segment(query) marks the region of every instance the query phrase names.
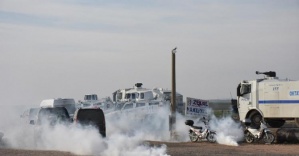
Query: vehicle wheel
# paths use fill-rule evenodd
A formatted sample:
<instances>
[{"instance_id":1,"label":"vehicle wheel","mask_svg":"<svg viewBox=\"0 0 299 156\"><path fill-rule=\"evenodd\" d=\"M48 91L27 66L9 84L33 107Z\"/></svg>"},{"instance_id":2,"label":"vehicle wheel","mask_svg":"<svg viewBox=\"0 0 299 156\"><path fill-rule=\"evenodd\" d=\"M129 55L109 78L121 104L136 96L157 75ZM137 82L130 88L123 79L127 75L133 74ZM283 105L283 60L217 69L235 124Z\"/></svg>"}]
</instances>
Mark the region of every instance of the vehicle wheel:
<instances>
[{"instance_id":1,"label":"vehicle wheel","mask_svg":"<svg viewBox=\"0 0 299 156\"><path fill-rule=\"evenodd\" d=\"M269 144L274 142L275 138L275 137L271 132L267 132L265 135L264 133L263 140L265 143L269 143Z\"/></svg>"},{"instance_id":2,"label":"vehicle wheel","mask_svg":"<svg viewBox=\"0 0 299 156\"><path fill-rule=\"evenodd\" d=\"M246 132L245 135L245 141L248 143L252 143L254 141L254 137L250 132Z\"/></svg>"},{"instance_id":3,"label":"vehicle wheel","mask_svg":"<svg viewBox=\"0 0 299 156\"><path fill-rule=\"evenodd\" d=\"M189 134L190 139L192 142L196 142L198 140L198 136L194 133L196 132L192 132L190 133Z\"/></svg>"},{"instance_id":4,"label":"vehicle wheel","mask_svg":"<svg viewBox=\"0 0 299 156\"><path fill-rule=\"evenodd\" d=\"M284 125L285 121L286 120L268 120L267 122L270 126L274 128L278 128Z\"/></svg>"},{"instance_id":5,"label":"vehicle wheel","mask_svg":"<svg viewBox=\"0 0 299 156\"><path fill-rule=\"evenodd\" d=\"M260 125L261 120L262 122L262 115L261 117L260 113L254 113L253 116L252 114L250 118L251 122L251 126L254 127L259 127Z\"/></svg>"},{"instance_id":6,"label":"vehicle wheel","mask_svg":"<svg viewBox=\"0 0 299 156\"><path fill-rule=\"evenodd\" d=\"M215 143L216 141L216 133L214 132L210 132L207 137L207 140L210 142Z\"/></svg>"}]
</instances>

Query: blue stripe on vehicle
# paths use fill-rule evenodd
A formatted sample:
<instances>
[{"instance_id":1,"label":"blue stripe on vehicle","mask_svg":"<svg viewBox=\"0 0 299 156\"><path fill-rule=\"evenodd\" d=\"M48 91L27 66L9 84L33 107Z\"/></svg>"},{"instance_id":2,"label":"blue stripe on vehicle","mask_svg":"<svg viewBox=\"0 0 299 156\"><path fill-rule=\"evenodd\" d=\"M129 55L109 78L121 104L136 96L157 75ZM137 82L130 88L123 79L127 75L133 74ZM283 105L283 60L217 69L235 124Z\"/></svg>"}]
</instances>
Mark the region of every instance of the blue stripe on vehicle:
<instances>
[{"instance_id":1,"label":"blue stripe on vehicle","mask_svg":"<svg viewBox=\"0 0 299 156\"><path fill-rule=\"evenodd\" d=\"M261 100L260 99L259 104L299 104L299 100Z\"/></svg>"}]
</instances>

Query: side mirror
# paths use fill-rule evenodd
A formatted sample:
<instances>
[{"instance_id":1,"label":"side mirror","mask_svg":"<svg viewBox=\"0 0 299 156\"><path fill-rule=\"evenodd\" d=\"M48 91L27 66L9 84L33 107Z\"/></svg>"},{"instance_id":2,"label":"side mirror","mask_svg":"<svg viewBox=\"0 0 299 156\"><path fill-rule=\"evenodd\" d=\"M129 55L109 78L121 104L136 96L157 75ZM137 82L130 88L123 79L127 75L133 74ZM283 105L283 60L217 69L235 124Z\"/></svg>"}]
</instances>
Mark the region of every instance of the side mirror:
<instances>
[{"instance_id":1,"label":"side mirror","mask_svg":"<svg viewBox=\"0 0 299 156\"><path fill-rule=\"evenodd\" d=\"M30 120L30 124L32 125L36 125L35 124L34 120Z\"/></svg>"}]
</instances>

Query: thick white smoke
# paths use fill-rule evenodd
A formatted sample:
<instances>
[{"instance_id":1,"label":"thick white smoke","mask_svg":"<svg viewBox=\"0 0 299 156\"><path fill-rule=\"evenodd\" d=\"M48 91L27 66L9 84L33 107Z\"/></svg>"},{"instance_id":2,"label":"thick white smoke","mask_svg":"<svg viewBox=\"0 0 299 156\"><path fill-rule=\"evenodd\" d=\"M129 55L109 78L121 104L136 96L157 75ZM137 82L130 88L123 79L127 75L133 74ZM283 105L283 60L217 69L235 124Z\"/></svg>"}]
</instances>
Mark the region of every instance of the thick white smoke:
<instances>
[{"instance_id":1,"label":"thick white smoke","mask_svg":"<svg viewBox=\"0 0 299 156\"><path fill-rule=\"evenodd\" d=\"M158 148L148 146L145 144L143 144L144 135L138 134L132 136L121 134L116 133L112 134L106 138L102 138L96 129L91 127L87 129L84 129L73 126L69 127L63 125L59 125L52 129L48 129L44 131L46 134L42 136L43 144L38 149L54 150L65 151L69 151L76 154L83 155L92 155L111 156L130 155L134 156L141 155L147 156L156 155L166 155L166 145Z\"/></svg>"},{"instance_id":2,"label":"thick white smoke","mask_svg":"<svg viewBox=\"0 0 299 156\"><path fill-rule=\"evenodd\" d=\"M243 140L244 134L243 129L241 126L239 122L235 122L231 117L226 117L219 119L215 118L215 116L213 116L212 119L209 124L211 128L211 129L215 130L217 134L216 137L216 141L220 144L222 144L234 146L238 146L238 142Z\"/></svg>"},{"instance_id":3,"label":"thick white smoke","mask_svg":"<svg viewBox=\"0 0 299 156\"><path fill-rule=\"evenodd\" d=\"M170 139L168 121L169 112L167 108L160 107L155 113L144 114L144 112L138 112L118 113L120 112L108 114L106 116L106 125L108 130L106 135L120 134L124 134L130 136L139 135L143 135L144 140L149 140L166 141Z\"/></svg>"},{"instance_id":4,"label":"thick white smoke","mask_svg":"<svg viewBox=\"0 0 299 156\"><path fill-rule=\"evenodd\" d=\"M161 108L156 113L147 115L139 112L121 113L113 113L105 114L106 120L106 138L102 138L96 129L92 127L84 128L73 125L58 125L54 127L43 127L41 138L42 142L35 144L34 137L34 125L30 125L28 121L21 120L20 115L25 109L7 108L1 109L0 121L0 132L4 132L4 137L6 141L6 145L12 148L25 149L55 150L71 152L75 154L86 155L100 155L105 156L136 155L141 156L162 155L166 155L167 146L163 145L158 147L152 147L146 143L147 140L156 141L170 141L169 124L169 108ZM237 142L241 140L243 136L243 131L239 124L235 122L230 118L225 118L219 119L212 117L210 121L210 129L217 131L217 142L221 144L232 145L238 145ZM176 125L177 141L182 142L189 142L189 127L184 123L187 118L177 113L176 118ZM202 123L195 120L195 125L204 126Z\"/></svg>"},{"instance_id":5,"label":"thick white smoke","mask_svg":"<svg viewBox=\"0 0 299 156\"><path fill-rule=\"evenodd\" d=\"M169 140L168 121L168 112L163 109L159 110L159 112L154 115L142 116L134 113L128 114L123 113L111 115L107 114L106 117L106 124L107 136L106 138L102 138L96 129L92 127L86 128L79 127L78 125L57 125L54 127L43 126L40 134L40 138L36 144L34 140L34 130L35 126L23 121L20 117L21 111L14 108L8 108L1 111L1 119L0 132L4 132L4 137L6 141L6 146L11 148L26 149L53 150L74 152L74 154L87 155L115 156L126 155L138 156L167 155L166 152L167 147L164 145L157 147L149 146L151 145L145 143L146 140Z\"/></svg>"},{"instance_id":6,"label":"thick white smoke","mask_svg":"<svg viewBox=\"0 0 299 156\"><path fill-rule=\"evenodd\" d=\"M33 146L33 137L34 132L32 128L27 122L27 121L21 119L20 116L23 112L25 109L25 107L19 108L21 107L11 106L0 106L0 131L4 134L1 145L4 146L16 147L20 147L24 149L32 148Z\"/></svg>"}]
</instances>

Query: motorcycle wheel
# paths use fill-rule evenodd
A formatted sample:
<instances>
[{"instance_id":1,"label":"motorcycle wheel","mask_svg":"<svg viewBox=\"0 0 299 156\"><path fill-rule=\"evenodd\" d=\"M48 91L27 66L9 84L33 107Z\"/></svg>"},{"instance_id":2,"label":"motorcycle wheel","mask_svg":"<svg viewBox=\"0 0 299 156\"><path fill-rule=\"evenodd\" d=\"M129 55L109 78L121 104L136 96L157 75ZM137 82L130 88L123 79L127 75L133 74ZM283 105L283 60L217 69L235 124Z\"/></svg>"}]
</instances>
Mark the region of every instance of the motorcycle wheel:
<instances>
[{"instance_id":1,"label":"motorcycle wheel","mask_svg":"<svg viewBox=\"0 0 299 156\"><path fill-rule=\"evenodd\" d=\"M212 143L215 143L216 141L216 136L215 138L216 133L214 132L210 132L207 137L207 140Z\"/></svg>"},{"instance_id":2,"label":"motorcycle wheel","mask_svg":"<svg viewBox=\"0 0 299 156\"><path fill-rule=\"evenodd\" d=\"M245 141L248 143L252 143L254 141L254 137L251 133L247 131L245 134Z\"/></svg>"},{"instance_id":3,"label":"motorcycle wheel","mask_svg":"<svg viewBox=\"0 0 299 156\"><path fill-rule=\"evenodd\" d=\"M267 132L267 133L263 135L263 140L265 143L269 143L270 144L274 142L275 138L275 137L271 132Z\"/></svg>"},{"instance_id":4,"label":"motorcycle wheel","mask_svg":"<svg viewBox=\"0 0 299 156\"><path fill-rule=\"evenodd\" d=\"M192 132L190 133L189 134L189 135L191 142L196 142L198 140L198 136L194 133L196 132Z\"/></svg>"}]
</instances>

